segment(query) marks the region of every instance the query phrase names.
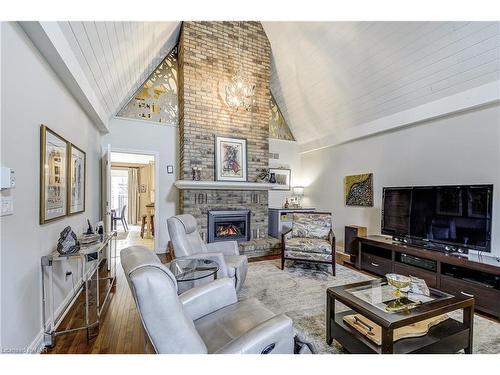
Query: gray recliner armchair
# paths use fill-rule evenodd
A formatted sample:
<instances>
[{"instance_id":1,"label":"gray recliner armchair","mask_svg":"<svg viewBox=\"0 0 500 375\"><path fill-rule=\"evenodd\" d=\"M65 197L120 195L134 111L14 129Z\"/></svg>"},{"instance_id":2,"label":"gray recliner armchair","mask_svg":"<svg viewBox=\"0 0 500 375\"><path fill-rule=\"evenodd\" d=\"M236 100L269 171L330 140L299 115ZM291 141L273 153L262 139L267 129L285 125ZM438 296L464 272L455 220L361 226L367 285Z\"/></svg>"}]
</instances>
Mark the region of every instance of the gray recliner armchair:
<instances>
[{"instance_id":1,"label":"gray recliner armchair","mask_svg":"<svg viewBox=\"0 0 500 375\"><path fill-rule=\"evenodd\" d=\"M156 353L179 353L260 354L294 354L294 333L291 319L284 315L276 315L267 309L257 299L250 299L239 303L233 283L229 278L219 279L177 295L177 281L167 267L163 265L154 253L142 246L132 246L121 251L121 262L138 310L146 336L147 341L153 348Z\"/></svg>"},{"instance_id":2,"label":"gray recliner armchair","mask_svg":"<svg viewBox=\"0 0 500 375\"><path fill-rule=\"evenodd\" d=\"M216 261L219 265L218 278L228 277L233 279L236 291L240 290L245 280L248 268L248 261L246 255L239 255L238 245L236 241L225 241L206 244L202 239L197 229L197 221L192 215L184 214L170 217L167 221L168 230L173 247L175 258L182 258L188 257L193 258L204 258Z\"/></svg>"}]
</instances>

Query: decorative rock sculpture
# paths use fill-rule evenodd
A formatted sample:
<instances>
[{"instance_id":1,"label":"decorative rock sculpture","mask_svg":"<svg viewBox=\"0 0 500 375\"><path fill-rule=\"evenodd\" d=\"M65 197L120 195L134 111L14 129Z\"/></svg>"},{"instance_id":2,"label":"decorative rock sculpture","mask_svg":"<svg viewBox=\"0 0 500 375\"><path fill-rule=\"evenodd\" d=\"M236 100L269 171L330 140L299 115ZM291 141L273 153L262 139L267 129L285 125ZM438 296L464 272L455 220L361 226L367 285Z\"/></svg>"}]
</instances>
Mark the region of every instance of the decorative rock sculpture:
<instances>
[{"instance_id":1,"label":"decorative rock sculpture","mask_svg":"<svg viewBox=\"0 0 500 375\"><path fill-rule=\"evenodd\" d=\"M57 250L60 254L64 255L71 254L77 252L80 248L78 243L76 234L72 230L70 226L68 226L60 233L60 237L58 241Z\"/></svg>"}]
</instances>

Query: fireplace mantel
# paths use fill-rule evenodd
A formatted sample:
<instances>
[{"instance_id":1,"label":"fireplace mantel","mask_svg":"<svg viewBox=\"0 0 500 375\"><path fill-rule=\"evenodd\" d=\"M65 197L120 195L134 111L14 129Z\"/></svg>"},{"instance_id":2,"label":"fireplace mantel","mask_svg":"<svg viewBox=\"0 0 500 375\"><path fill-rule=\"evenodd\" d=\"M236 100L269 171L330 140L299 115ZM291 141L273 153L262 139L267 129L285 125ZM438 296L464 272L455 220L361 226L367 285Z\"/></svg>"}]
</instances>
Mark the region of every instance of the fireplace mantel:
<instances>
[{"instance_id":1,"label":"fireplace mantel","mask_svg":"<svg viewBox=\"0 0 500 375\"><path fill-rule=\"evenodd\" d=\"M204 181L182 180L177 180L174 184L178 189L183 190L246 190L244 191L253 190L258 190L263 191L268 190L272 190L278 185L269 183L247 182L240 182L218 181Z\"/></svg>"}]
</instances>

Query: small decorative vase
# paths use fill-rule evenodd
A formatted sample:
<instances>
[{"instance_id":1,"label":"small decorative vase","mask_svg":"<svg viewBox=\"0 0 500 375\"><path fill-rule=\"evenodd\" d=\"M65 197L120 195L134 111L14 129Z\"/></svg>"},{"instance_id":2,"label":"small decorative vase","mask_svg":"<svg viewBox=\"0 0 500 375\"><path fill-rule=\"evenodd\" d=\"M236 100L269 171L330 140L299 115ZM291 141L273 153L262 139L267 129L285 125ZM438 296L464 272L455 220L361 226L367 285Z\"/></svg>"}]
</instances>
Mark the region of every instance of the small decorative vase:
<instances>
[{"instance_id":1,"label":"small decorative vase","mask_svg":"<svg viewBox=\"0 0 500 375\"><path fill-rule=\"evenodd\" d=\"M196 181L200 181L201 179L201 170L202 169L198 168L197 167L195 175L195 179Z\"/></svg>"},{"instance_id":2,"label":"small decorative vase","mask_svg":"<svg viewBox=\"0 0 500 375\"><path fill-rule=\"evenodd\" d=\"M275 173L271 172L270 175L269 179L269 183L276 183L276 178Z\"/></svg>"}]
</instances>

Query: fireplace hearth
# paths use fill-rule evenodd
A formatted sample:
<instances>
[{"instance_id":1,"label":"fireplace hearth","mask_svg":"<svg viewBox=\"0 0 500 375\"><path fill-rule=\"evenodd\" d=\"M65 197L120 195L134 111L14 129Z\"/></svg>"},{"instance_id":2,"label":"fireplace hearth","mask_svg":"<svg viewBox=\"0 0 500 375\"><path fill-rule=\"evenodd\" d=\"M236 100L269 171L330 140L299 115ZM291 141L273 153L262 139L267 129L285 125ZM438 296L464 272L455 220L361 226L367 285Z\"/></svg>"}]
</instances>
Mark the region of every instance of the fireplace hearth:
<instances>
[{"instance_id":1,"label":"fireplace hearth","mask_svg":"<svg viewBox=\"0 0 500 375\"><path fill-rule=\"evenodd\" d=\"M208 210L208 242L226 241L230 240L243 241L248 241L251 239L250 222L250 210Z\"/></svg>"}]
</instances>

